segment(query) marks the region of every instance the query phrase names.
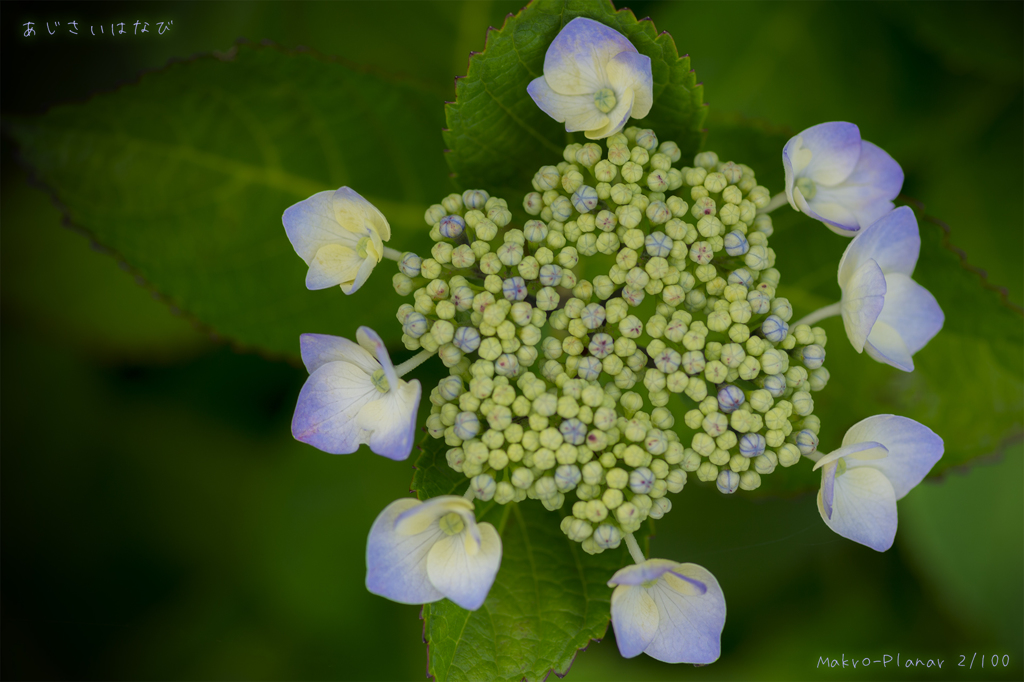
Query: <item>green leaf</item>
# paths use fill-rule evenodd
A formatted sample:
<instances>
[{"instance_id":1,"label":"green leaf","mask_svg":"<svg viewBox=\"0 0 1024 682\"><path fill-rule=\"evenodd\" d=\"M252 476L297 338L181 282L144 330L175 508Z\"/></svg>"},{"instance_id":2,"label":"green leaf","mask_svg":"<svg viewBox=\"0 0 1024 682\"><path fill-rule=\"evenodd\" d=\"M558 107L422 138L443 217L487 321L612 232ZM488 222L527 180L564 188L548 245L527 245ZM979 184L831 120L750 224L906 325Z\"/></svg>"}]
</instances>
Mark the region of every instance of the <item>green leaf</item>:
<instances>
[{"instance_id":1,"label":"green leaf","mask_svg":"<svg viewBox=\"0 0 1024 682\"><path fill-rule=\"evenodd\" d=\"M629 9L615 11L610 1L578 0L535 0L517 14L508 18L501 29L489 31L484 51L471 57L467 76L457 81L455 102L446 105L448 162L460 186L525 187L538 167L562 160L562 149L573 137L539 108L525 92L529 82L542 75L545 52L560 30L573 18L585 16L611 26L627 37L641 54L651 57L655 99L650 113L637 124L656 130L660 139L676 141L685 157L696 153L701 142L706 108L703 104L703 87L697 83L688 56L680 57L671 35L659 34L650 20L638 21Z\"/></svg>"},{"instance_id":2,"label":"green leaf","mask_svg":"<svg viewBox=\"0 0 1024 682\"><path fill-rule=\"evenodd\" d=\"M351 335L360 323L378 327L385 339L398 337L392 314L401 302L389 284L394 265L382 263L364 289L347 298L338 288L310 293L304 286L306 267L287 241L280 219L284 208L317 192L348 184L378 206L394 227L391 245L405 251L428 245L422 211L450 191L450 181L437 144L437 130L442 126L439 97L415 85L304 52L289 52L272 47L239 46L227 54L198 57L143 76L138 83L78 104L54 108L40 117L10 121L8 127L38 179L48 185L69 221L112 250L165 299L223 337L273 355L297 356L299 333L312 332Z\"/></svg>"},{"instance_id":3,"label":"green leaf","mask_svg":"<svg viewBox=\"0 0 1024 682\"><path fill-rule=\"evenodd\" d=\"M840 317L830 318L819 323L828 333L826 365L832 377L827 387L814 395L815 413L822 419L821 450L827 452L838 447L847 428L871 415L887 413L903 415L929 426L945 440L945 454L932 471L932 476L1002 450L1006 444L1021 437L1024 426L1024 330L1021 310L1007 301L1006 292L992 285L951 242L956 232L911 203L917 215L922 242L921 254L912 277L934 295L945 313L945 327L914 357L915 371L908 374L856 353L848 341ZM792 301L795 320L840 298L836 276L838 263L850 240L839 238L817 222L784 206L772 214L775 231L771 241L782 277L778 293ZM781 149L794 132L736 118L725 118L713 124L707 148L719 152L722 158L750 164L760 181L774 193L784 190ZM797 466L766 476L760 491L767 494L817 488L821 478L806 467Z\"/></svg>"},{"instance_id":4,"label":"green leaf","mask_svg":"<svg viewBox=\"0 0 1024 682\"><path fill-rule=\"evenodd\" d=\"M502 536L503 552L501 567L485 604L475 612L467 611L446 600L423 606L424 633L429 649L428 673L440 682L463 680L543 680L552 672L564 676L578 651L605 635L610 617L611 588L606 585L612 574L630 560L623 546L591 557L560 531L559 524L564 512L547 512L537 500L527 500L521 503L504 505L477 502L477 520L493 523ZM426 436L424 440L412 487L423 499L445 494L461 494L468 484L464 476L447 467L444 442Z\"/></svg>"},{"instance_id":5,"label":"green leaf","mask_svg":"<svg viewBox=\"0 0 1024 682\"><path fill-rule=\"evenodd\" d=\"M170 314L168 307L156 300L99 249L92 249L84 237L63 226L61 213L44 192L30 184L22 171L18 170L5 175L0 221L4 226L5 247L2 252L2 303L5 315L27 325L36 332L86 351L91 355L110 362L165 362L195 355L210 345L209 339L181 317Z\"/></svg>"}]
</instances>

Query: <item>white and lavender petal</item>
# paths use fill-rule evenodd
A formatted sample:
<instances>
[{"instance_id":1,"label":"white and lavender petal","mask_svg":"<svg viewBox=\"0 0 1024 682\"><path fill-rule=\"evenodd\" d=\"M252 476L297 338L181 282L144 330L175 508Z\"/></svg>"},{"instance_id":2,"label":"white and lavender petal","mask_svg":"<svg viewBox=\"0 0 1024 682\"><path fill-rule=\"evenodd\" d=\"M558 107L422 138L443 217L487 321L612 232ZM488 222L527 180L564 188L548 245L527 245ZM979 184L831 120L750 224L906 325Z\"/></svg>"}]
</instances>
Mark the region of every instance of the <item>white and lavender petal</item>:
<instances>
[{"instance_id":1,"label":"white and lavender petal","mask_svg":"<svg viewBox=\"0 0 1024 682\"><path fill-rule=\"evenodd\" d=\"M818 508L823 520L837 534L879 551L885 551L891 546L895 536L897 525L896 497L888 478L881 472L869 466L850 469L835 478L831 515L826 513L822 490L818 496Z\"/></svg>"},{"instance_id":2,"label":"white and lavender petal","mask_svg":"<svg viewBox=\"0 0 1024 682\"><path fill-rule=\"evenodd\" d=\"M355 249L360 237L344 228L337 221L334 205L334 191L322 191L285 209L282 219L288 237L296 252L308 265L323 246L334 243L345 245Z\"/></svg>"},{"instance_id":3,"label":"white and lavender petal","mask_svg":"<svg viewBox=\"0 0 1024 682\"><path fill-rule=\"evenodd\" d=\"M922 480L942 456L944 449L943 440L929 428L911 419L895 415L876 415L861 421L848 430L843 442L844 447L865 441L876 441L884 446L890 453L887 457L873 461L851 458L847 460L848 469L869 466L882 472L890 482L897 500L903 497Z\"/></svg>"},{"instance_id":4,"label":"white and lavender petal","mask_svg":"<svg viewBox=\"0 0 1024 682\"><path fill-rule=\"evenodd\" d=\"M854 238L845 251L839 265L838 278L840 286L844 287L855 271L868 260L874 260L885 274L901 273L908 276L912 275L918 259L920 248L920 235L915 215L909 207L904 206L896 209L873 223Z\"/></svg>"},{"instance_id":5,"label":"white and lavender petal","mask_svg":"<svg viewBox=\"0 0 1024 682\"><path fill-rule=\"evenodd\" d=\"M389 223L381 212L375 206L349 187L343 186L333 193L333 205L335 218L338 224L347 230L360 236L370 236L371 232L376 234L381 241L388 241L391 235Z\"/></svg>"},{"instance_id":6,"label":"white and lavender petal","mask_svg":"<svg viewBox=\"0 0 1024 682\"><path fill-rule=\"evenodd\" d=\"M362 432L366 434L366 443L374 453L399 461L408 459L414 445L417 413L421 397L421 384L417 379L410 382L399 381L397 385L375 400L369 402L361 408L355 418L355 422Z\"/></svg>"},{"instance_id":7,"label":"white and lavender petal","mask_svg":"<svg viewBox=\"0 0 1024 682\"><path fill-rule=\"evenodd\" d=\"M944 323L944 315L935 298L928 290L905 275L897 273L885 275L886 289L884 306L878 317L878 322L886 324L896 330L911 355L922 349L941 329Z\"/></svg>"},{"instance_id":8,"label":"white and lavender petal","mask_svg":"<svg viewBox=\"0 0 1024 682\"><path fill-rule=\"evenodd\" d=\"M719 659L721 648L720 640L726 617L726 605L723 593L715 577L703 567L689 563L679 565L660 579L649 591L658 607L659 615L659 625L655 636L644 653L664 662L675 663L709 664Z\"/></svg>"},{"instance_id":9,"label":"white and lavender petal","mask_svg":"<svg viewBox=\"0 0 1024 682\"><path fill-rule=\"evenodd\" d=\"M579 16L564 26L547 50L544 63L544 73L548 83L557 92L570 95L592 94L606 85L608 80L605 65L611 58L622 52L636 52L635 47L620 33L597 21Z\"/></svg>"},{"instance_id":10,"label":"white and lavender petal","mask_svg":"<svg viewBox=\"0 0 1024 682\"><path fill-rule=\"evenodd\" d=\"M626 658L632 658L644 652L654 639L660 619L657 605L649 593L648 589L638 585L621 584L615 588L611 600L611 618L617 644L621 655Z\"/></svg>"},{"instance_id":11,"label":"white and lavender petal","mask_svg":"<svg viewBox=\"0 0 1024 682\"><path fill-rule=\"evenodd\" d=\"M381 367L370 353L356 343L346 338L322 334L305 333L300 336L300 350L302 359L307 371L311 373L327 363L341 361L354 364L369 375Z\"/></svg>"},{"instance_id":12,"label":"white and lavender petal","mask_svg":"<svg viewBox=\"0 0 1024 682\"><path fill-rule=\"evenodd\" d=\"M396 527L396 520L402 515L422 505L420 501L410 498L404 498L391 503L376 519L369 534L366 553L367 565L366 586L369 591L397 602L411 604L424 604L440 600L445 596L430 582L427 570L427 557L435 542L445 535L435 523L416 533L401 533Z\"/></svg>"},{"instance_id":13,"label":"white and lavender petal","mask_svg":"<svg viewBox=\"0 0 1024 682\"><path fill-rule=\"evenodd\" d=\"M360 425L356 418L362 408L380 395L369 375L356 365L346 362L330 362L313 371L300 391L292 423L292 433L295 438L331 454L349 454L355 452L369 435Z\"/></svg>"},{"instance_id":14,"label":"white and lavender petal","mask_svg":"<svg viewBox=\"0 0 1024 682\"><path fill-rule=\"evenodd\" d=\"M886 283L885 277L880 268L873 260L867 260L851 277L842 291L841 313L847 335L856 351L861 352L885 305Z\"/></svg>"},{"instance_id":15,"label":"white and lavender petal","mask_svg":"<svg viewBox=\"0 0 1024 682\"><path fill-rule=\"evenodd\" d=\"M499 570L502 554L501 538L491 523L476 524L471 520L467 522L476 527L479 537L474 539L469 526L461 533L443 537L434 544L427 557L427 572L433 586L453 602L468 610L476 610L483 604Z\"/></svg>"}]
</instances>

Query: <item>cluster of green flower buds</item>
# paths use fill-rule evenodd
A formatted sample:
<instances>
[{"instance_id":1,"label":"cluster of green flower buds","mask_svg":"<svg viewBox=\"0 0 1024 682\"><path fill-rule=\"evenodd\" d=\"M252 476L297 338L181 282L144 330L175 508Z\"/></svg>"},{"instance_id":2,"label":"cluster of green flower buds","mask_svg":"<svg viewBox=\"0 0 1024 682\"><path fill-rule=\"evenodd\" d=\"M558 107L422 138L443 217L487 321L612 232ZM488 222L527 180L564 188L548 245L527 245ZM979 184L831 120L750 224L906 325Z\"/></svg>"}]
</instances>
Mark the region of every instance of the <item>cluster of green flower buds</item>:
<instances>
[{"instance_id":1,"label":"cluster of green flower buds","mask_svg":"<svg viewBox=\"0 0 1024 682\"><path fill-rule=\"evenodd\" d=\"M595 143L568 145L561 163L539 169L522 203L523 221L517 222L506 202L478 189L448 196L424 215L434 242L430 259L405 253L393 281L396 290L415 299L398 310L406 348L436 350L451 373L430 394L429 434L446 440L448 465L467 476L476 498L503 503L535 497L551 510L561 508L571 494L572 514L563 517L562 530L591 554L618 546L624 533L637 531L646 518L661 518L672 506L666 494L682 491L690 472L726 493L755 489L777 465L790 466L817 447L818 422L811 393L822 389L829 378L823 364L826 339L823 329L788 325L793 308L775 293L781 279L768 241L773 231L770 215L758 213L771 199L748 166L720 160L713 152L698 153L692 166L676 167L681 155L675 142L659 142L653 130L630 128L606 139L607 149Z\"/></svg>"}]
</instances>

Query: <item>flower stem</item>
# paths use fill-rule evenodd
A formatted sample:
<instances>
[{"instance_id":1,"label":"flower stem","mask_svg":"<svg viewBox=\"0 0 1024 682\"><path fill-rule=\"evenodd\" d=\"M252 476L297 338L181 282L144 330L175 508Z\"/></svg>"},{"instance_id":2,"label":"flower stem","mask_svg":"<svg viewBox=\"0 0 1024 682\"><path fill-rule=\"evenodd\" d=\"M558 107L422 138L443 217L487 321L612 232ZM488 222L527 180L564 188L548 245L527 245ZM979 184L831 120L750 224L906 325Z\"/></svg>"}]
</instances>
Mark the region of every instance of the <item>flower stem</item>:
<instances>
[{"instance_id":1,"label":"flower stem","mask_svg":"<svg viewBox=\"0 0 1024 682\"><path fill-rule=\"evenodd\" d=\"M821 320L841 314L841 310L842 300L836 303L822 308L789 325L795 327L801 324L805 324L810 325Z\"/></svg>"},{"instance_id":2,"label":"flower stem","mask_svg":"<svg viewBox=\"0 0 1024 682\"><path fill-rule=\"evenodd\" d=\"M475 493L472 482L466 491L463 496L466 500L473 501L475 497Z\"/></svg>"},{"instance_id":3,"label":"flower stem","mask_svg":"<svg viewBox=\"0 0 1024 682\"><path fill-rule=\"evenodd\" d=\"M769 213L782 206L788 203L788 199L785 192L780 192L772 198L766 207L757 210L757 214L765 213Z\"/></svg>"},{"instance_id":4,"label":"flower stem","mask_svg":"<svg viewBox=\"0 0 1024 682\"><path fill-rule=\"evenodd\" d=\"M646 560L637 542L632 533L625 533L624 536L626 544L631 556L637 564L643 564Z\"/></svg>"},{"instance_id":5,"label":"flower stem","mask_svg":"<svg viewBox=\"0 0 1024 682\"><path fill-rule=\"evenodd\" d=\"M384 257L394 261L399 262L402 260L402 252L392 248L384 246L383 251L383 255Z\"/></svg>"},{"instance_id":6,"label":"flower stem","mask_svg":"<svg viewBox=\"0 0 1024 682\"><path fill-rule=\"evenodd\" d=\"M395 367L396 374L399 378L403 376L420 365L432 356L433 356L436 351L430 351L424 350L419 353L408 360Z\"/></svg>"}]
</instances>

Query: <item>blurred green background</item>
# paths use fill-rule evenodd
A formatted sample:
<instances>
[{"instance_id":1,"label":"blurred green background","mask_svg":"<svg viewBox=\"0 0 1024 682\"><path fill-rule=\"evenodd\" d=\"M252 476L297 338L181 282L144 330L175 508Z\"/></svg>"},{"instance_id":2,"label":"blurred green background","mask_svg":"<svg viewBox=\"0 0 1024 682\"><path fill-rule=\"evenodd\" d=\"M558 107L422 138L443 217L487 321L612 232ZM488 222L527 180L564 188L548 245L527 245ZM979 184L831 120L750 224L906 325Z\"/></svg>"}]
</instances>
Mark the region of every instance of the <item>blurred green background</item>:
<instances>
[{"instance_id":1,"label":"blurred green background","mask_svg":"<svg viewBox=\"0 0 1024 682\"><path fill-rule=\"evenodd\" d=\"M287 427L305 371L233 350L197 331L82 236L62 226L60 212L17 164L15 147L3 138L0 270L2 438L2 673L5 678L422 679L427 664L418 610L368 595L363 586L365 534L380 508L407 490L412 469L365 453L335 458L292 441ZM895 547L883 555L836 537L821 522L811 496L786 499L725 498L708 488L687 487L652 541L652 553L700 563L716 573L730 607L720 662L698 669L620 658L611 636L579 655L568 679L1021 679L1024 668L1024 459L1019 443L969 469L923 484L899 505L900 527ZM672 34L705 85L711 148L716 120L752 117L798 130L824 120L851 120L899 161L908 177L903 191L952 227L952 241L1019 305L1024 297L1024 41L1021 3L635 3L626 5ZM484 31L520 6L509 2L380 3L46 4L3 3L2 115L31 114L111 88L171 59L230 47L237 37L299 46L406 76L444 101L453 97L452 77L464 74L468 51L483 49ZM22 23L135 21L175 21L170 33L136 38L22 37ZM818 657L897 655L944 659L943 670L816 669ZM1010 668L959 669L960 655L1009 655Z\"/></svg>"}]
</instances>

